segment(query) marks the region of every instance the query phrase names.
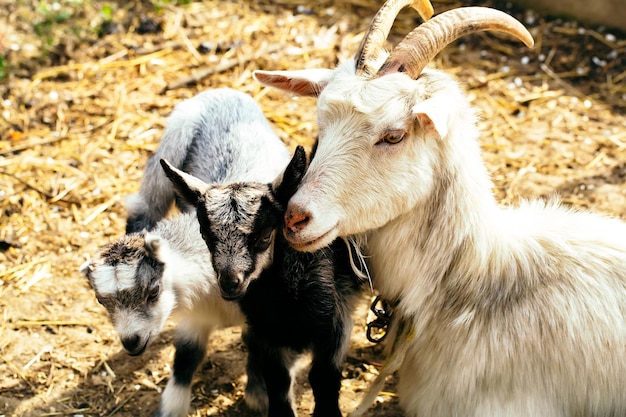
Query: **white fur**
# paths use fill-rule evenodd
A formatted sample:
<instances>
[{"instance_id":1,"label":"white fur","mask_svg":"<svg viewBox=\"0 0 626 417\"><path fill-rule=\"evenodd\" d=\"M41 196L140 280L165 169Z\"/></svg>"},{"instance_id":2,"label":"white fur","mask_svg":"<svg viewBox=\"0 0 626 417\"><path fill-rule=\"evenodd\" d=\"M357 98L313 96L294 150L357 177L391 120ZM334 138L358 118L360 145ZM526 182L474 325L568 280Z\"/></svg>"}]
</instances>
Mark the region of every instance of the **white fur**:
<instances>
[{"instance_id":1,"label":"white fur","mask_svg":"<svg viewBox=\"0 0 626 417\"><path fill-rule=\"evenodd\" d=\"M115 310L111 313L111 320L114 325L120 339L125 339L139 334L142 346L150 344L159 333L161 327L161 323L169 316L166 314L160 314L154 315L150 318L145 317L133 309L120 308Z\"/></svg>"},{"instance_id":2,"label":"white fur","mask_svg":"<svg viewBox=\"0 0 626 417\"><path fill-rule=\"evenodd\" d=\"M399 302L397 310L413 327L399 375L398 392L407 416L449 417L534 416L564 417L583 416L608 417L626 414L626 224L619 220L564 208L554 202L528 202L517 208L499 208L491 192L492 183L481 159L474 113L454 81L439 71L426 70L416 81L398 73L372 79L357 78L351 61L328 74L322 85L316 77L320 93L318 103L319 145L302 185L287 207L285 235L297 249L316 250L339 236L354 236L364 247L376 289L387 299ZM295 71L278 74L260 73L261 81L288 90L289 80L305 83ZM406 139L394 145L379 142L386 132L405 129ZM296 221L308 217L306 224Z\"/></svg>"},{"instance_id":3,"label":"white fur","mask_svg":"<svg viewBox=\"0 0 626 417\"><path fill-rule=\"evenodd\" d=\"M115 266L104 266L93 272L93 279L94 285L100 294L107 295L112 295L119 291L131 288L135 285L134 276L134 267L124 264L119 264Z\"/></svg>"},{"instance_id":4,"label":"white fur","mask_svg":"<svg viewBox=\"0 0 626 417\"><path fill-rule=\"evenodd\" d=\"M191 386L182 386L175 383L174 379L170 379L167 384L162 396L161 401L162 407L161 411L164 416L173 417L185 417L188 415L188 411L191 398Z\"/></svg>"},{"instance_id":5,"label":"white fur","mask_svg":"<svg viewBox=\"0 0 626 417\"><path fill-rule=\"evenodd\" d=\"M148 212L151 210L145 199L138 193L135 194L131 194L127 196L124 200L126 210L129 216L137 215L141 213Z\"/></svg>"},{"instance_id":6,"label":"white fur","mask_svg":"<svg viewBox=\"0 0 626 417\"><path fill-rule=\"evenodd\" d=\"M103 265L91 273L94 288L100 293L106 295L111 295L116 293L118 288L116 276L115 272L117 267L110 265Z\"/></svg>"},{"instance_id":7,"label":"white fur","mask_svg":"<svg viewBox=\"0 0 626 417\"><path fill-rule=\"evenodd\" d=\"M172 249L167 245L162 245L159 252L159 257L166 265L163 277L164 284L171 287L171 293L176 295L175 308L172 312L180 318L184 314L184 319L179 323L180 331L190 336L199 334L199 328L207 328L236 326L244 324L244 318L236 304L222 299L219 292L216 278L210 263L210 252L206 252L206 258L196 259L191 259L185 254ZM207 270L211 270L211 276L207 275ZM199 235L200 243L204 244Z\"/></svg>"}]
</instances>

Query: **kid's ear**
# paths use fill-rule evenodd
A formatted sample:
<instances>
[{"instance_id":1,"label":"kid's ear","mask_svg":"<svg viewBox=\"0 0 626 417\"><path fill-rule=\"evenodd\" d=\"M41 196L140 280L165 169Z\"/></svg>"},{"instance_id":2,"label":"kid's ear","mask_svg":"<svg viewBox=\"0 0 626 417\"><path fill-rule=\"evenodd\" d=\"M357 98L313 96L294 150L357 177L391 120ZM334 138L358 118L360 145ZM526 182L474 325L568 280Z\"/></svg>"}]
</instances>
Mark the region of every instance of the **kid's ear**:
<instances>
[{"instance_id":1,"label":"kid's ear","mask_svg":"<svg viewBox=\"0 0 626 417\"><path fill-rule=\"evenodd\" d=\"M160 255L160 249L166 245L162 238L156 234L146 233L144 240L144 247L149 255L157 259L161 259L159 255Z\"/></svg>"},{"instance_id":2,"label":"kid's ear","mask_svg":"<svg viewBox=\"0 0 626 417\"><path fill-rule=\"evenodd\" d=\"M94 266L91 259L83 263L79 268L79 272L83 274L86 278L89 278L90 274L94 271Z\"/></svg>"},{"instance_id":3,"label":"kid's ear","mask_svg":"<svg viewBox=\"0 0 626 417\"><path fill-rule=\"evenodd\" d=\"M302 96L317 97L328 84L328 80L333 71L328 69L314 69L310 70L280 71L264 71L258 70L253 72L253 78L262 84L286 91Z\"/></svg>"},{"instance_id":4,"label":"kid's ear","mask_svg":"<svg viewBox=\"0 0 626 417\"><path fill-rule=\"evenodd\" d=\"M195 207L197 207L202 198L202 196L208 188L208 184L201 180L174 167L164 159L160 159L160 163L164 170L166 175L172 182L178 194L186 200L190 204Z\"/></svg>"},{"instance_id":5,"label":"kid's ear","mask_svg":"<svg viewBox=\"0 0 626 417\"><path fill-rule=\"evenodd\" d=\"M434 134L440 138L446 137L448 133L448 110L440 105L435 99L429 99L415 105L412 110L413 115L419 123L421 127L427 134L432 135Z\"/></svg>"},{"instance_id":6,"label":"kid's ear","mask_svg":"<svg viewBox=\"0 0 626 417\"><path fill-rule=\"evenodd\" d=\"M306 152L302 146L297 146L297 147L291 160L282 174L278 176L271 186L274 191L275 196L278 203L285 207L290 199L297 190L306 171L307 167L307 163Z\"/></svg>"}]
</instances>

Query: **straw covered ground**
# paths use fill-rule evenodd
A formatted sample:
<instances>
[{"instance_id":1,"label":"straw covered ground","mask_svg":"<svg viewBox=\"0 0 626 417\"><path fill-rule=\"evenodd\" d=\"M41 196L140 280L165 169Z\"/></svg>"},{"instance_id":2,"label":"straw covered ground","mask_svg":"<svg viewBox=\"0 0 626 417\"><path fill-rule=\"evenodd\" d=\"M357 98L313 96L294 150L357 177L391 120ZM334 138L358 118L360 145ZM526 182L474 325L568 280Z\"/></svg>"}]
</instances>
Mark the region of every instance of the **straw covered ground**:
<instances>
[{"instance_id":1,"label":"straw covered ground","mask_svg":"<svg viewBox=\"0 0 626 417\"><path fill-rule=\"evenodd\" d=\"M146 416L155 410L173 355L171 326L144 355L135 359L124 354L112 326L77 268L102 245L122 235L125 221L124 196L137 190L145 162L158 145L166 118L176 103L208 88L228 86L247 92L257 99L275 128L292 150L297 143L310 146L316 133L315 102L263 88L251 79L252 70L332 67L350 57L380 2L376 0L347 0L304 2L293 0L209 0L177 4L165 0L123 2L91 0L0 0L0 359L0 416ZM451 45L431 64L455 75L480 113L484 158L493 175L495 195L505 204L515 204L523 197L560 195L567 204L624 217L626 205L626 36L615 31L547 17L494 0L484 4L511 12L530 28L537 42L531 51L507 37L491 33L476 34ZM245 353L239 340L240 329L227 329L212 336L208 359L194 381L192 415L246 416L242 398ZM342 409L347 412L353 409L383 358L363 336L369 293L355 315L357 321L342 391ZM391 378L369 416L401 416ZM408 9L400 15L391 37L393 44L419 21ZM311 394L303 377L299 386L299 410L304 416L312 410ZM469 3L434 2L436 12Z\"/></svg>"}]
</instances>

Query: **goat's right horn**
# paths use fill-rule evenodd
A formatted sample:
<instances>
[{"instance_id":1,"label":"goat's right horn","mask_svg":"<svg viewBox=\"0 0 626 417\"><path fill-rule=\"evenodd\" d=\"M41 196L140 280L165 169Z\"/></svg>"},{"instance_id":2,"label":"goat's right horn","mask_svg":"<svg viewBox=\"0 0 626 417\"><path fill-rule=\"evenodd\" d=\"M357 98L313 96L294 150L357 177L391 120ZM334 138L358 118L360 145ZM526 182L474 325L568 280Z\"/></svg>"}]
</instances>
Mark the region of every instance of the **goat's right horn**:
<instances>
[{"instance_id":1,"label":"goat's right horn","mask_svg":"<svg viewBox=\"0 0 626 417\"><path fill-rule=\"evenodd\" d=\"M535 45L532 36L526 28L517 20L511 16L501 11L484 7L464 7L446 11L417 27L406 36L400 44L395 47L377 74L379 76L395 72L405 72L413 79L417 78L428 63L446 46L462 36L479 31L494 30L505 32L518 38L528 47Z\"/></svg>"},{"instance_id":2,"label":"goat's right horn","mask_svg":"<svg viewBox=\"0 0 626 417\"><path fill-rule=\"evenodd\" d=\"M369 76L373 76L377 69L370 68L371 63L378 55L388 35L396 17L403 8L410 5L418 12L424 21L428 20L433 14L433 8L429 0L387 0L374 17L367 31L362 40L355 58L356 74L359 75L364 74Z\"/></svg>"}]
</instances>

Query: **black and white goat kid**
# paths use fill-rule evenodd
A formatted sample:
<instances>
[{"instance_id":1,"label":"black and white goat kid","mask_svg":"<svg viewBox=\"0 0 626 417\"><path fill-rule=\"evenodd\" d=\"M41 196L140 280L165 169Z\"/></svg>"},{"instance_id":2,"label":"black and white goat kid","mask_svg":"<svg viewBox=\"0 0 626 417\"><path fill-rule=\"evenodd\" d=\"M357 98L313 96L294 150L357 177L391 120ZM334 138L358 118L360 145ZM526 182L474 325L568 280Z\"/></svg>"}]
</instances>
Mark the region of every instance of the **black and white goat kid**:
<instances>
[{"instance_id":1,"label":"black and white goat kid","mask_svg":"<svg viewBox=\"0 0 626 417\"><path fill-rule=\"evenodd\" d=\"M163 168L181 195L196 208L202 236L212 254L211 261L219 279L222 296L239 304L248 322L247 344L250 364L261 367L269 400L269 417L294 416L292 368L299 353L311 350L312 362L309 379L315 400L314 417L340 417L339 398L342 368L352 326L351 315L353 298L359 292L362 281L351 269L349 248L343 241L337 240L329 247L316 252L306 253L296 251L287 243L281 231L286 203L296 190L307 167L306 156L302 147L298 147L284 174L270 184L254 183L234 183L229 185L209 184L170 166L166 161L162 161Z\"/></svg>"},{"instance_id":2,"label":"black and white goat kid","mask_svg":"<svg viewBox=\"0 0 626 417\"><path fill-rule=\"evenodd\" d=\"M178 166L214 183L243 180L272 181L289 162L289 152L272 130L259 107L250 96L230 89L215 89L200 94L177 105L169 119L161 143L154 156L148 161L139 193L130 199L127 235L103 248L99 254L80 268L87 277L99 301L107 310L124 347L130 355L140 355L162 330L169 316L173 314L179 318L176 329L173 372L163 393L156 417L187 417L190 400L192 376L205 356L209 334L216 328L245 324L244 317L236 304L225 301L220 295L215 272L208 260L211 256L201 237L193 208L181 201L178 205L184 214L163 219L174 200L175 192L171 183L165 176L158 161L162 157L172 158ZM251 408L264 412L267 408L267 397L259 371L249 368L245 400Z\"/></svg>"}]
</instances>

